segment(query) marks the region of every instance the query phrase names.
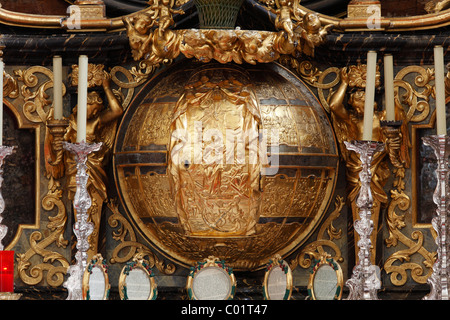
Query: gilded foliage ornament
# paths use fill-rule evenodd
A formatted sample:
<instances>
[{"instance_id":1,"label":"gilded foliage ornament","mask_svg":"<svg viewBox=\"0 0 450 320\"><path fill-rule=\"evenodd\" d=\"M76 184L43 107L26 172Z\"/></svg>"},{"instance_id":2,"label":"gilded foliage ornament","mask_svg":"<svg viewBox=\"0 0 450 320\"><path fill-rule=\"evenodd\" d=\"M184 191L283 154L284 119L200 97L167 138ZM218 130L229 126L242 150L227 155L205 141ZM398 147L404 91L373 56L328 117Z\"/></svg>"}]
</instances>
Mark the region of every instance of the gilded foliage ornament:
<instances>
[{"instance_id":1,"label":"gilded foliage ornament","mask_svg":"<svg viewBox=\"0 0 450 320\"><path fill-rule=\"evenodd\" d=\"M394 248L400 245L406 246L406 249L397 249L385 260L384 268L395 286L403 286L409 278L418 283L425 284L432 271L431 267L436 259L436 252L431 252L425 247L423 230L414 230L409 236L405 232L410 217L411 203L410 197L406 192L405 182L409 161L402 160L394 153L389 155L392 171L394 177L389 194L390 198L387 209L386 224L389 235L385 241L386 248ZM432 81L434 77L434 69L414 65L405 67L397 72L394 79L395 101L396 107L404 110L403 115L396 119L408 124L424 122L429 118L431 109L429 102L434 96ZM322 70L309 61L299 61L287 56L283 56L281 62L293 69L311 86L317 90L317 95L326 110L330 110L330 99L341 79L340 74L340 68L332 67ZM408 137L401 132L404 143L401 144L401 151L395 151L406 155L411 150L411 143ZM421 263L415 261L420 258L424 258ZM390 135L385 128L385 134Z\"/></svg>"},{"instance_id":2,"label":"gilded foliage ornament","mask_svg":"<svg viewBox=\"0 0 450 320\"><path fill-rule=\"evenodd\" d=\"M184 14L182 10L173 9L173 2L166 0L160 3L149 0L150 10L145 13L141 13L123 18L133 56L136 61L142 60L151 65L156 65L175 58L181 53L190 58L194 57L200 61L205 62L216 60L222 63L233 62L240 64L246 62L251 64L272 62L277 60L281 54L287 54L298 55L302 53L308 56L314 56L314 48L320 45L325 39L327 32L331 29L332 25L323 26L318 16L313 13L302 14L298 9L299 1L283 0L277 3L277 8L266 8L277 15L275 26L280 31L274 32L232 29L225 30L213 29L206 29L174 30L168 28L174 24L172 14Z\"/></svg>"}]
</instances>

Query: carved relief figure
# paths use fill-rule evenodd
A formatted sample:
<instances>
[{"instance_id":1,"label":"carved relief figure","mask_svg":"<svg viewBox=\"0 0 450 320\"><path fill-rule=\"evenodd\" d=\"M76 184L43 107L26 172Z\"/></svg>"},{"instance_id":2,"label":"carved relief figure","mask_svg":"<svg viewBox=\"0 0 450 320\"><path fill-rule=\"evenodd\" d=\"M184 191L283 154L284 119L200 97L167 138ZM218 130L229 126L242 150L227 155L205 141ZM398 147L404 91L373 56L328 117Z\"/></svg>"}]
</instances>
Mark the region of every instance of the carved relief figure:
<instances>
[{"instance_id":1,"label":"carved relief figure","mask_svg":"<svg viewBox=\"0 0 450 320\"><path fill-rule=\"evenodd\" d=\"M297 3L297 1L287 0L280 0L276 2L279 8L275 9L269 7L269 10L277 15L275 22L275 26L277 29L286 31L286 32L291 39L294 35L294 24L291 17L296 17L295 15L296 11L294 7Z\"/></svg>"},{"instance_id":2,"label":"carved relief figure","mask_svg":"<svg viewBox=\"0 0 450 320\"><path fill-rule=\"evenodd\" d=\"M319 18L317 14L313 13L307 13L302 20L302 24L301 37L304 42L303 51L306 55L314 57L314 48L318 46L325 41L325 37L328 32L333 26L332 24L323 27Z\"/></svg>"},{"instance_id":3,"label":"carved relief figure","mask_svg":"<svg viewBox=\"0 0 450 320\"><path fill-rule=\"evenodd\" d=\"M259 188L261 162L258 152L258 131L261 120L258 103L253 92L232 74L228 74L222 77L215 78L214 71L210 70L189 83L185 88L185 92L177 102L171 126L172 135L169 149L170 159L168 168L172 194L175 200L177 213L186 234L198 236L223 236L236 235L245 236L253 234L258 220L261 194Z\"/></svg>"},{"instance_id":4,"label":"carved relief figure","mask_svg":"<svg viewBox=\"0 0 450 320\"><path fill-rule=\"evenodd\" d=\"M151 40L151 36L149 33L150 28L154 25L155 20L149 15L145 13L142 13L132 17L125 17L123 20L125 23L126 28L129 39L130 46L132 50L132 55L135 60L141 59L148 50L148 44Z\"/></svg>"},{"instance_id":5,"label":"carved relief figure","mask_svg":"<svg viewBox=\"0 0 450 320\"><path fill-rule=\"evenodd\" d=\"M86 164L88 168L89 179L87 183L87 188L92 200L92 205L88 212L90 216L90 220L94 223L94 229L89 241L91 246L88 252L89 258L97 252L98 238L103 202L107 201L107 192L106 187L107 177L104 166L108 160L109 153L112 147L115 134L117 120L123 113L122 105L114 94L110 86L110 75L105 72L102 84L108 104L107 108L104 107L103 101L98 93L94 91L88 93L87 104L86 143L102 142L103 144L101 148L98 152L94 152L88 155ZM64 166L67 183L68 196L70 200L73 200L76 190L76 175L77 171L76 164L73 153L66 151L64 154L64 161L55 166L55 169L59 170L58 166ZM76 106L69 118L69 124L63 140L76 144L77 128L77 108ZM61 150L63 146L53 146L53 148L47 150ZM62 141L57 142L62 145Z\"/></svg>"},{"instance_id":6,"label":"carved relief figure","mask_svg":"<svg viewBox=\"0 0 450 320\"><path fill-rule=\"evenodd\" d=\"M159 36L162 37L166 29L173 25L174 21L172 15L175 14L184 14L184 10L176 10L171 8L174 6L174 0L161 0L161 3L158 3L158 0L156 0L151 8L155 12L154 16L159 18L158 22L159 28L158 27Z\"/></svg>"},{"instance_id":7,"label":"carved relief figure","mask_svg":"<svg viewBox=\"0 0 450 320\"><path fill-rule=\"evenodd\" d=\"M176 10L172 8L174 4L174 0L163 0L161 1L155 0L150 2L150 10L146 13L140 13L133 17L124 17L123 20L126 27L133 57L136 61L142 58L149 60L155 64L159 63L166 58L169 59L176 57L179 53L180 36L167 29L174 24L172 14L183 14L184 10ZM152 32L151 28L157 25L157 29Z\"/></svg>"},{"instance_id":8,"label":"carved relief figure","mask_svg":"<svg viewBox=\"0 0 450 320\"><path fill-rule=\"evenodd\" d=\"M342 156L346 164L346 174L348 195L347 200L351 203L354 220L359 218L356 201L360 188L359 174L362 168L358 154L347 149L343 141L362 140L365 99L365 83L366 65L360 65L347 68L342 68L340 73L341 81L339 88L332 95L329 103L333 124L338 140ZM372 140L386 143L384 151L374 154L371 168L372 176L371 186L374 203L372 218L374 225L374 231L371 235L373 247L372 259L375 259L376 240L380 209L388 203L388 197L383 188L390 174L388 159L395 160L409 166L408 148L401 147L407 145L409 140L405 115L403 109L396 104L396 119L403 119L403 126L401 134L388 138L380 124L380 120L385 120L385 110L378 110L376 102L374 105L373 130ZM376 87L380 86L380 75L377 70ZM348 88L350 91L346 108L344 101L348 93ZM355 232L355 237L359 236Z\"/></svg>"}]
</instances>

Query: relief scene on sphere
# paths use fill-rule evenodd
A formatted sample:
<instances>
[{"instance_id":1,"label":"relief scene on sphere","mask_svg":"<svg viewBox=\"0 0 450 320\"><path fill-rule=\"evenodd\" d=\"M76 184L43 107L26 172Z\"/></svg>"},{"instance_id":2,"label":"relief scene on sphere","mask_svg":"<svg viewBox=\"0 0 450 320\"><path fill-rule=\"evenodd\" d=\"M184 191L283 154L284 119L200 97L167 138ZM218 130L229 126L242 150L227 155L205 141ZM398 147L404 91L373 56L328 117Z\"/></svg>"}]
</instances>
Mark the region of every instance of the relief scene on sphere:
<instances>
[{"instance_id":1,"label":"relief scene on sphere","mask_svg":"<svg viewBox=\"0 0 450 320\"><path fill-rule=\"evenodd\" d=\"M268 257L277 252L289 253L305 241L326 212L335 184L338 161L336 144L324 111L311 92L290 72L276 65L255 67L245 70L237 66L208 64L199 69L195 64L174 65L170 74L143 88L127 111L120 126L114 159L118 186L124 207L151 243L160 248L173 259L184 264L191 264L209 255L221 256L236 269L248 269L260 267Z\"/></svg>"}]
</instances>

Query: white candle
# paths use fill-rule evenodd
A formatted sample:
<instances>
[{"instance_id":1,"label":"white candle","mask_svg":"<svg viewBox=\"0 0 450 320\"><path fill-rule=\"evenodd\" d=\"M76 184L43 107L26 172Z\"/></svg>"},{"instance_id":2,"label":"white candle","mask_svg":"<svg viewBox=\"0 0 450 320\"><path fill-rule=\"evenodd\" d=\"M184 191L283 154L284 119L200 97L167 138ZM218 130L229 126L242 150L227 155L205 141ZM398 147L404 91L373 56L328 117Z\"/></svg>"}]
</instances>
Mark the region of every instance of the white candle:
<instances>
[{"instance_id":1,"label":"white candle","mask_svg":"<svg viewBox=\"0 0 450 320\"><path fill-rule=\"evenodd\" d=\"M376 65L377 53L374 51L369 51L367 55L367 72L366 77L365 100L364 112L363 127L363 135L362 140L371 141L372 139L373 122L375 90Z\"/></svg>"},{"instance_id":2,"label":"white candle","mask_svg":"<svg viewBox=\"0 0 450 320\"><path fill-rule=\"evenodd\" d=\"M88 58L84 55L79 56L78 73L78 89L77 112L77 142L86 141L86 134L87 112L87 97L88 75Z\"/></svg>"},{"instance_id":3,"label":"white candle","mask_svg":"<svg viewBox=\"0 0 450 320\"><path fill-rule=\"evenodd\" d=\"M53 90L54 112L54 119L59 120L63 118L63 110L62 87L62 58L59 56L54 56L53 61Z\"/></svg>"},{"instance_id":4,"label":"white candle","mask_svg":"<svg viewBox=\"0 0 450 320\"><path fill-rule=\"evenodd\" d=\"M3 100L3 82L4 64L3 59L0 58L0 99L1 103L0 114L0 145L4 144L3 143L3 105L4 107Z\"/></svg>"},{"instance_id":5,"label":"white candle","mask_svg":"<svg viewBox=\"0 0 450 320\"><path fill-rule=\"evenodd\" d=\"M384 57L384 76L385 94L386 116L386 121L395 121L394 95L394 85L393 62L393 56L390 54L386 54Z\"/></svg>"},{"instance_id":6,"label":"white candle","mask_svg":"<svg viewBox=\"0 0 450 320\"><path fill-rule=\"evenodd\" d=\"M435 46L434 49L435 76L436 103L436 115L437 135L446 135L446 114L445 107L446 109L445 100L444 66L444 61L443 46Z\"/></svg>"}]
</instances>

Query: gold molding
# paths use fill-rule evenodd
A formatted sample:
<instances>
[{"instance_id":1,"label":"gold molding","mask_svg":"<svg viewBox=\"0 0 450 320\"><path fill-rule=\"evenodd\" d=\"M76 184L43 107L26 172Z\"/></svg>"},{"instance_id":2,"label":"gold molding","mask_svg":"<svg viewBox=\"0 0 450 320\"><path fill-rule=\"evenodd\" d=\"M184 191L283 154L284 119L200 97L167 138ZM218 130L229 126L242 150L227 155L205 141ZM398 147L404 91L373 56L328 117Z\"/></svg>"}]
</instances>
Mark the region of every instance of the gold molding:
<instances>
[{"instance_id":1,"label":"gold molding","mask_svg":"<svg viewBox=\"0 0 450 320\"><path fill-rule=\"evenodd\" d=\"M380 29L372 29L367 26L367 20L364 18L339 18L319 13L308 9L302 5L298 5L298 12L302 15L309 13L317 14L322 24L326 25L332 24L336 30L343 32L364 31L386 31L391 32L434 29L446 26L450 24L450 9L430 13L421 15L406 17L380 17ZM40 28L63 29L68 30L67 22L68 16L44 15L30 14L15 12L0 8L0 23L13 26L17 26L31 28ZM149 7L134 13L114 18L101 18L80 20L80 26L82 31L87 31L102 32L107 31L116 32L123 31L125 26L122 20L125 17L131 17L137 14L149 11Z\"/></svg>"}]
</instances>

